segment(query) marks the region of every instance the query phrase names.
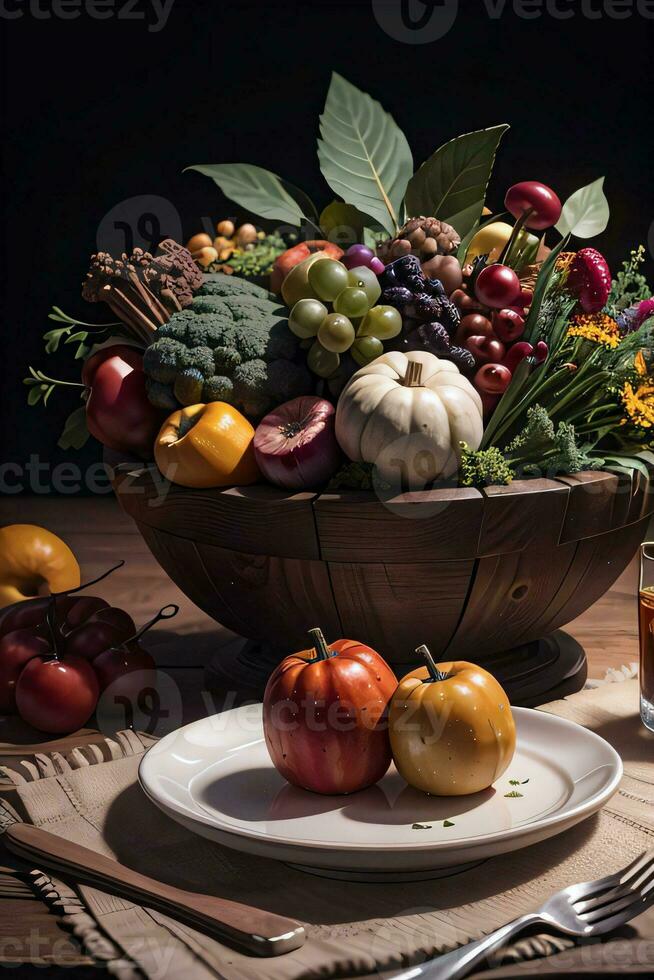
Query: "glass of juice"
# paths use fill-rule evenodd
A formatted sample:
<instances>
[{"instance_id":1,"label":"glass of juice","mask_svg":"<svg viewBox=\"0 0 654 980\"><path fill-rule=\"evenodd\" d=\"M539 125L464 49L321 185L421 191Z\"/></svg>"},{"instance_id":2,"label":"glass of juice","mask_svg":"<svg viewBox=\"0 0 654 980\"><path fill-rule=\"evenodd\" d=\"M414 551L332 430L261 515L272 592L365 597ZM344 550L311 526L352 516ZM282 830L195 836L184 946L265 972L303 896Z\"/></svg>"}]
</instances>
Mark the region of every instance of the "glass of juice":
<instances>
[{"instance_id":1,"label":"glass of juice","mask_svg":"<svg viewBox=\"0 0 654 980\"><path fill-rule=\"evenodd\" d=\"M640 657L640 710L642 722L650 731L654 732L654 542L645 542L641 545L640 560L639 599L639 635Z\"/></svg>"}]
</instances>

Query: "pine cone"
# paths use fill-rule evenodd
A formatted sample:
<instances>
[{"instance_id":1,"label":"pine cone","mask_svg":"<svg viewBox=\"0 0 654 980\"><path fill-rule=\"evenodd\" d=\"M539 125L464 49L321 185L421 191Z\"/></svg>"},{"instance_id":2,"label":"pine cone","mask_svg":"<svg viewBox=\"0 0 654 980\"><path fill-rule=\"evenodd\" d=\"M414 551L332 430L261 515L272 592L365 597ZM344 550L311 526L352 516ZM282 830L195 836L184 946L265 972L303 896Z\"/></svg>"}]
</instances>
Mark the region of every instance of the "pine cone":
<instances>
[{"instance_id":1,"label":"pine cone","mask_svg":"<svg viewBox=\"0 0 654 980\"><path fill-rule=\"evenodd\" d=\"M386 264L395 259L411 253L417 256L423 264L438 255L449 256L460 246L460 236L452 226L434 217L419 216L411 219L403 226L396 238L381 243L377 250L378 257Z\"/></svg>"}]
</instances>

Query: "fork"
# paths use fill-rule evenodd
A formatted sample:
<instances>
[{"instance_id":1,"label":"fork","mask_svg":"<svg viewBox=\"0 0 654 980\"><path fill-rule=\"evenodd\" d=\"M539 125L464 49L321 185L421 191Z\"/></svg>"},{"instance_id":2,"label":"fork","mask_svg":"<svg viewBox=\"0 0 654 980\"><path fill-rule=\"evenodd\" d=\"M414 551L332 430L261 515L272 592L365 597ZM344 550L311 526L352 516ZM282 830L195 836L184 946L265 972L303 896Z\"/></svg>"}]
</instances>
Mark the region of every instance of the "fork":
<instances>
[{"instance_id":1,"label":"fork","mask_svg":"<svg viewBox=\"0 0 654 980\"><path fill-rule=\"evenodd\" d=\"M619 927L641 913L654 902L654 849L642 854L624 869L601 879L573 885L558 892L545 902L538 912L523 915L479 940L465 945L420 965L393 976L392 980L457 980L468 975L492 953L506 945L520 933L536 924L559 930L567 935L580 938L599 936Z\"/></svg>"}]
</instances>

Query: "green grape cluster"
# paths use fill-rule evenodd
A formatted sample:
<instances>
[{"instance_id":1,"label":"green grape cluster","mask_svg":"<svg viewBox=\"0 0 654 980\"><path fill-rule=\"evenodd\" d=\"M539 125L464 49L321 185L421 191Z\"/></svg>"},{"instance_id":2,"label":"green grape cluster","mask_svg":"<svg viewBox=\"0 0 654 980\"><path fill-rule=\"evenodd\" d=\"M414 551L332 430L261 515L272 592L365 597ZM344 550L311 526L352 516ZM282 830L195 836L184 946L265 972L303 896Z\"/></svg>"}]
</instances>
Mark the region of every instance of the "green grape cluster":
<instances>
[{"instance_id":1,"label":"green grape cluster","mask_svg":"<svg viewBox=\"0 0 654 980\"><path fill-rule=\"evenodd\" d=\"M349 352L358 365L364 366L383 353L383 342L398 335L402 328L402 318L398 310L391 306L375 306L381 294L381 288L376 274L364 265L350 270L338 260L326 258L313 263L308 273L308 283L314 297L300 299L292 308L288 321L290 330L308 346L307 365L318 377L329 378L338 370L341 354Z\"/></svg>"}]
</instances>

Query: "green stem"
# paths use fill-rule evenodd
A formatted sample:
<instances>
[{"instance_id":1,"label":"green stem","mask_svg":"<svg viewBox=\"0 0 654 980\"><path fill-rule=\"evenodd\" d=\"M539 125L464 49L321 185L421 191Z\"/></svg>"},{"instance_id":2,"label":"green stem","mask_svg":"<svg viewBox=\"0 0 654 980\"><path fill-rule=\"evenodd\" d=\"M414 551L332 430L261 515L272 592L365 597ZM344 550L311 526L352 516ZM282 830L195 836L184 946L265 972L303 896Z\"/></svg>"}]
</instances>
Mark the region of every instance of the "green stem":
<instances>
[{"instance_id":1,"label":"green stem","mask_svg":"<svg viewBox=\"0 0 654 980\"><path fill-rule=\"evenodd\" d=\"M510 237L505 246L498 260L498 264L503 264L510 253L514 244L528 219L533 213L535 209L532 207L523 212L523 214L517 219Z\"/></svg>"},{"instance_id":2,"label":"green stem","mask_svg":"<svg viewBox=\"0 0 654 980\"><path fill-rule=\"evenodd\" d=\"M429 680L439 682L448 679L450 675L439 670L427 646L423 644L417 648L415 652L423 657L426 662L429 673Z\"/></svg>"},{"instance_id":3,"label":"green stem","mask_svg":"<svg viewBox=\"0 0 654 980\"><path fill-rule=\"evenodd\" d=\"M309 630L309 635L313 637L316 654L316 659L320 661L328 659L334 655L328 648L324 635L321 629L318 627Z\"/></svg>"},{"instance_id":4,"label":"green stem","mask_svg":"<svg viewBox=\"0 0 654 980\"><path fill-rule=\"evenodd\" d=\"M39 372L39 376L34 378L34 383L47 383L59 386L66 386L84 388L89 387L81 383L60 380L51 378L45 375L41 372Z\"/></svg>"}]
</instances>

